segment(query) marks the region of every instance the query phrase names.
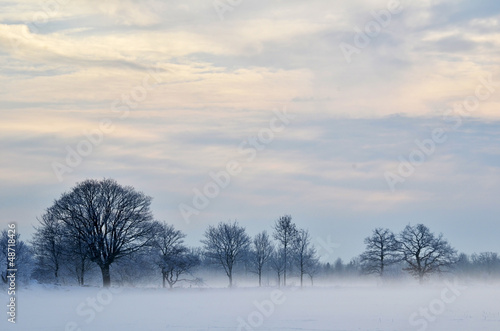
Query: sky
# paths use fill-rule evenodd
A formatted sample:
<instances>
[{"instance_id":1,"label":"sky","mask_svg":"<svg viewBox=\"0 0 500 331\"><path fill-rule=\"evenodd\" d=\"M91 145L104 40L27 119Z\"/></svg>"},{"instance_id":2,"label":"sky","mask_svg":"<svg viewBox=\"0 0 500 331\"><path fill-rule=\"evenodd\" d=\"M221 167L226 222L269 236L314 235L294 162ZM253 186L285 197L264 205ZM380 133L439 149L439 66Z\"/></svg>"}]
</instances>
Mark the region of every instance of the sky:
<instances>
[{"instance_id":1,"label":"sky","mask_svg":"<svg viewBox=\"0 0 500 331\"><path fill-rule=\"evenodd\" d=\"M55 200L84 179L112 178L154 198L151 207L156 219L172 224L189 235L186 242L197 247L207 226L236 219L252 236L261 231L271 232L275 219L289 213L298 227L308 229L323 261L333 261L339 257L347 261L364 251L363 239L376 227L387 227L397 233L408 224L423 223L444 236L460 252L500 251L499 224L500 166L500 2L493 0L350 1L245 0L187 1L80 0L0 1L0 209L0 228L15 221L23 239L29 240L38 219Z\"/></svg>"}]
</instances>

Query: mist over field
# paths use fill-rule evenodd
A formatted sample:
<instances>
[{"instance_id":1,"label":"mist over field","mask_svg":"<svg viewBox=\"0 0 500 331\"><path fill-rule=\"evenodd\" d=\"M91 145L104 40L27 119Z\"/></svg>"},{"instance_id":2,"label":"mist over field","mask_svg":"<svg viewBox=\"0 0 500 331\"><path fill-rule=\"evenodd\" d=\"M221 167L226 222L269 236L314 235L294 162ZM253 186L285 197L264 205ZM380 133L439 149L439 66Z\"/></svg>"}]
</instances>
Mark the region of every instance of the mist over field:
<instances>
[{"instance_id":1,"label":"mist over field","mask_svg":"<svg viewBox=\"0 0 500 331\"><path fill-rule=\"evenodd\" d=\"M151 288L114 287L107 289L92 287L79 288L75 287L33 286L20 289L19 322L15 325L3 323L3 330L152 330L365 330L497 330L500 319L500 308L498 304L499 284L468 283L442 280L423 286L408 283L378 284L374 281L352 282L347 281L301 289L296 287L280 288L271 287L255 288L249 283L233 289L221 287L181 288L170 290ZM5 296L2 292L2 302Z\"/></svg>"}]
</instances>

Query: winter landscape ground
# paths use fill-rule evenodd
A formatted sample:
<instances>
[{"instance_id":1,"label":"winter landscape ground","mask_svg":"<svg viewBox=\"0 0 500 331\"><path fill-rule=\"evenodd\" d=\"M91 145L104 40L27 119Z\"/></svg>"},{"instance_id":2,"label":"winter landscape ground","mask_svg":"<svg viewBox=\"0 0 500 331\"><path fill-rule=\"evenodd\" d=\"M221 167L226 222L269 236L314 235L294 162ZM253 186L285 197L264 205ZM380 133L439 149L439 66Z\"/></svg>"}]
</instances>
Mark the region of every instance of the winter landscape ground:
<instances>
[{"instance_id":1,"label":"winter landscape ground","mask_svg":"<svg viewBox=\"0 0 500 331\"><path fill-rule=\"evenodd\" d=\"M298 287L279 288L179 288L172 291L154 288L115 288L107 289L88 287L31 286L19 289L17 324L12 324L3 319L0 325L2 330L50 331L85 330L103 331L116 330L127 331L180 330L332 330L345 331L364 330L403 331L412 330L495 331L500 330L500 289L499 285L473 284L442 280L426 285L407 284L385 285L374 283L310 287L302 289ZM6 303L6 294L2 292L0 300Z\"/></svg>"}]
</instances>

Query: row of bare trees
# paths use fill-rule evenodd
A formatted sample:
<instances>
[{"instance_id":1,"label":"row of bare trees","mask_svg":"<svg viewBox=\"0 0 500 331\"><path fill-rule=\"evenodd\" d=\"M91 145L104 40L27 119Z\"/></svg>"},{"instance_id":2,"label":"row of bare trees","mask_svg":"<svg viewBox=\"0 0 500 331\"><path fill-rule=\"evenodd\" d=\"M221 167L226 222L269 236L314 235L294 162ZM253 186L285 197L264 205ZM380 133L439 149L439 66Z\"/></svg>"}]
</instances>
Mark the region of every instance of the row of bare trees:
<instances>
[{"instance_id":1,"label":"row of bare trees","mask_svg":"<svg viewBox=\"0 0 500 331\"><path fill-rule=\"evenodd\" d=\"M65 193L41 216L30 246L21 241L18 248L20 262L24 261L26 273L38 279L49 278L58 283L61 273L69 273L76 278L80 285L84 285L87 273L99 269L104 288L111 285L111 265L122 271L128 279L149 272L161 273L163 287L173 287L178 281L199 282L193 272L197 267L211 265L225 273L228 278L229 286L233 286L235 270L242 265L257 276L261 287L263 274L274 272L278 285L287 285L287 279L291 272L300 279L300 286L304 285L304 277L308 275L311 281L319 272L340 274L344 266L351 276L359 270L366 274L385 275L387 268L400 267L421 281L433 274L449 271L453 267L459 266L462 270L487 268L490 273L500 272L496 265L500 260L494 253L484 253L471 258L458 254L441 235L435 235L424 224L408 225L397 235L386 229L377 228L365 241L366 251L346 266L338 259L333 268L328 264L320 264L308 230L297 228L290 215L285 215L277 219L273 225L271 235L264 231L251 238L237 222L222 222L217 225L208 227L204 234L201 248L189 248L184 241L186 235L171 225L154 220L150 208L151 198L129 186L122 186L112 179L87 180L77 184L70 192ZM5 259L0 255L0 269L4 270ZM6 242L6 232L0 239L0 247ZM1 278L6 281L4 271Z\"/></svg>"},{"instance_id":2,"label":"row of bare trees","mask_svg":"<svg viewBox=\"0 0 500 331\"><path fill-rule=\"evenodd\" d=\"M250 269L258 275L261 286L263 269L269 267L276 271L279 281L282 273L285 286L287 270L293 265L297 265L302 286L305 273L312 277L317 264L316 251L312 246L309 234L306 230L298 230L288 214L276 221L273 235L279 246L274 245L266 232L262 232L252 239L248 236L245 229L236 222L221 223L216 226L209 226L202 241L203 252L188 248L184 243L185 234L168 224L155 221L150 209L151 198L131 187L125 187L110 179L103 180L86 180L76 185L70 192L62 194L39 220L32 243L40 273L50 273L57 283L63 265L76 276L80 285L84 285L86 272L97 265L101 272L104 287L110 286L111 282L110 268L115 262L140 252L147 252L161 272L163 284L172 287L178 280L190 280L184 277L199 265L202 257L223 269L229 280L229 286L233 286L233 272L235 265L243 260L250 262Z\"/></svg>"},{"instance_id":3,"label":"row of bare trees","mask_svg":"<svg viewBox=\"0 0 500 331\"><path fill-rule=\"evenodd\" d=\"M231 223L220 223L216 226L210 226L205 233L203 242L205 255L214 263L223 268L229 280L229 287L233 286L233 270L236 263L241 262L246 258L250 263L250 270L258 275L260 287L262 283L262 275L265 267L268 266L276 273L279 287L283 275L283 283L285 287L287 271L292 267L297 270L300 280L300 284L302 288L304 275L309 275L312 280L319 267L319 263L315 249L311 242L311 238L307 230L297 228L289 214L281 217L275 222L273 236L277 242L276 246L271 240L266 231L259 233L252 239L247 235L244 227L239 226L237 222Z\"/></svg>"}]
</instances>

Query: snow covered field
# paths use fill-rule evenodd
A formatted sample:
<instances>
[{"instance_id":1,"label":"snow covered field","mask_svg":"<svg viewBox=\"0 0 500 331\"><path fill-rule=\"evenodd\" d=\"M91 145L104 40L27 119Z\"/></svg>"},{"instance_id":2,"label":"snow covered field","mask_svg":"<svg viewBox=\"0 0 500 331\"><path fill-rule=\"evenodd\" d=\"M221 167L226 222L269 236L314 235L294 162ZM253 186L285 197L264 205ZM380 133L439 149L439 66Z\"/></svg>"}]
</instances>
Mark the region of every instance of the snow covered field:
<instances>
[{"instance_id":1,"label":"snow covered field","mask_svg":"<svg viewBox=\"0 0 500 331\"><path fill-rule=\"evenodd\" d=\"M109 331L188 330L385 330L418 330L461 331L500 330L500 285L459 285L452 282L439 282L432 285L389 286L361 285L320 287L299 289L295 288L280 289L274 288L239 288L231 290L224 288L206 289L194 288L176 289L172 291L160 289L114 288L108 290L97 288L55 287L47 288L36 286L21 289L17 296L17 321L15 325L7 322L6 305L2 305L4 310L0 330L52 331L81 330ZM6 291L2 291L0 298L5 304L8 300Z\"/></svg>"}]
</instances>

